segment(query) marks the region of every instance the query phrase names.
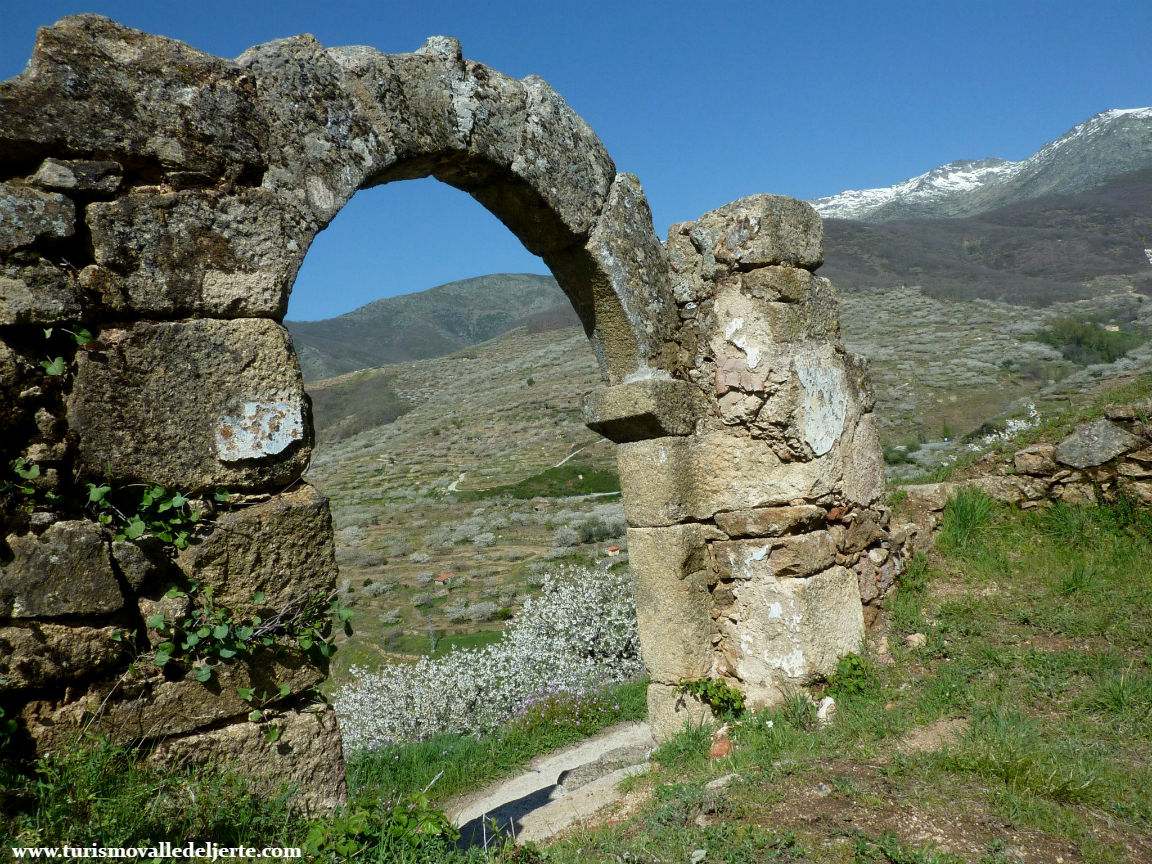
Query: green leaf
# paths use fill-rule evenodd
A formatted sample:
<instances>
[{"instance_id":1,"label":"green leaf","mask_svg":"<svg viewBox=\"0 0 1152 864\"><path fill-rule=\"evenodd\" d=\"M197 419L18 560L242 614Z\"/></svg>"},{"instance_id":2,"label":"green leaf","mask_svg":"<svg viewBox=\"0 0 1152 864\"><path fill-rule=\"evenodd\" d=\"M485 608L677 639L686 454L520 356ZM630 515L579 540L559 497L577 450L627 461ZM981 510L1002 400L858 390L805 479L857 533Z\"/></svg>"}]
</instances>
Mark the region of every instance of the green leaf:
<instances>
[{"instance_id":1,"label":"green leaf","mask_svg":"<svg viewBox=\"0 0 1152 864\"><path fill-rule=\"evenodd\" d=\"M193 666L193 674L195 679L201 683L206 682L212 678L212 670L210 666L205 663Z\"/></svg>"},{"instance_id":2,"label":"green leaf","mask_svg":"<svg viewBox=\"0 0 1152 864\"><path fill-rule=\"evenodd\" d=\"M171 652L165 652L158 649L153 658L153 665L158 666L165 666L171 659Z\"/></svg>"},{"instance_id":3,"label":"green leaf","mask_svg":"<svg viewBox=\"0 0 1152 864\"><path fill-rule=\"evenodd\" d=\"M123 532L125 540L135 540L142 536L146 530L146 523L138 516L132 516L125 525Z\"/></svg>"},{"instance_id":4,"label":"green leaf","mask_svg":"<svg viewBox=\"0 0 1152 864\"><path fill-rule=\"evenodd\" d=\"M264 731L264 740L269 743L273 743L279 739L280 735L280 727L276 725L271 725Z\"/></svg>"},{"instance_id":5,"label":"green leaf","mask_svg":"<svg viewBox=\"0 0 1152 864\"><path fill-rule=\"evenodd\" d=\"M188 596L176 586L171 586L164 596L169 599Z\"/></svg>"},{"instance_id":6,"label":"green leaf","mask_svg":"<svg viewBox=\"0 0 1152 864\"><path fill-rule=\"evenodd\" d=\"M200 639L194 632L186 635L183 646L185 650L195 647L199 643Z\"/></svg>"},{"instance_id":7,"label":"green leaf","mask_svg":"<svg viewBox=\"0 0 1152 864\"><path fill-rule=\"evenodd\" d=\"M251 702L255 692L255 688L247 688L239 687L237 691L240 698L245 701Z\"/></svg>"},{"instance_id":8,"label":"green leaf","mask_svg":"<svg viewBox=\"0 0 1152 864\"><path fill-rule=\"evenodd\" d=\"M227 503L230 499L230 493L222 489L217 489L214 495L214 500L219 503Z\"/></svg>"},{"instance_id":9,"label":"green leaf","mask_svg":"<svg viewBox=\"0 0 1152 864\"><path fill-rule=\"evenodd\" d=\"M246 642L250 640L254 634L254 629L249 626L242 626L237 628L236 635L237 639L242 642Z\"/></svg>"},{"instance_id":10,"label":"green leaf","mask_svg":"<svg viewBox=\"0 0 1152 864\"><path fill-rule=\"evenodd\" d=\"M179 493L175 493L168 501L171 507L176 508L182 507L188 503L190 499Z\"/></svg>"},{"instance_id":11,"label":"green leaf","mask_svg":"<svg viewBox=\"0 0 1152 864\"><path fill-rule=\"evenodd\" d=\"M213 638L220 640L227 638L229 631L229 626L226 624L221 624L213 627L212 634Z\"/></svg>"},{"instance_id":12,"label":"green leaf","mask_svg":"<svg viewBox=\"0 0 1152 864\"><path fill-rule=\"evenodd\" d=\"M87 485L89 492L89 503L104 504L106 495L110 490L110 486L97 486L93 483L88 483Z\"/></svg>"},{"instance_id":13,"label":"green leaf","mask_svg":"<svg viewBox=\"0 0 1152 864\"><path fill-rule=\"evenodd\" d=\"M123 632L120 630L115 630L111 635L111 639L116 642L123 642Z\"/></svg>"},{"instance_id":14,"label":"green leaf","mask_svg":"<svg viewBox=\"0 0 1152 864\"><path fill-rule=\"evenodd\" d=\"M265 592L261 591L257 591L252 594L252 602L255 604L260 604L264 602L266 597Z\"/></svg>"},{"instance_id":15,"label":"green leaf","mask_svg":"<svg viewBox=\"0 0 1152 864\"><path fill-rule=\"evenodd\" d=\"M259 722L264 719L264 715L262 711L258 709L251 711L247 718L251 722Z\"/></svg>"},{"instance_id":16,"label":"green leaf","mask_svg":"<svg viewBox=\"0 0 1152 864\"><path fill-rule=\"evenodd\" d=\"M298 638L299 645L301 649L307 651L312 647L313 641L313 637L309 634L303 634Z\"/></svg>"},{"instance_id":17,"label":"green leaf","mask_svg":"<svg viewBox=\"0 0 1152 864\"><path fill-rule=\"evenodd\" d=\"M285 683L279 686L279 694L281 698L285 697L289 695L291 691L290 685Z\"/></svg>"},{"instance_id":18,"label":"green leaf","mask_svg":"<svg viewBox=\"0 0 1152 864\"><path fill-rule=\"evenodd\" d=\"M223 659L230 659L236 655L237 651L234 649L226 647L221 647L217 653Z\"/></svg>"},{"instance_id":19,"label":"green leaf","mask_svg":"<svg viewBox=\"0 0 1152 864\"><path fill-rule=\"evenodd\" d=\"M63 357L57 357L50 361L40 361L40 364L48 375L55 376L62 376L65 372L66 368L66 364Z\"/></svg>"},{"instance_id":20,"label":"green leaf","mask_svg":"<svg viewBox=\"0 0 1152 864\"><path fill-rule=\"evenodd\" d=\"M93 335L88 329L81 328L72 334L73 338L77 345L83 345L87 344L93 340Z\"/></svg>"},{"instance_id":21,"label":"green leaf","mask_svg":"<svg viewBox=\"0 0 1152 864\"><path fill-rule=\"evenodd\" d=\"M146 626L152 629L160 630L165 627L165 616L162 612L152 616L146 620Z\"/></svg>"},{"instance_id":22,"label":"green leaf","mask_svg":"<svg viewBox=\"0 0 1152 864\"><path fill-rule=\"evenodd\" d=\"M40 476L40 469L39 465L32 463L25 463L21 457L13 463L13 467L17 475L26 480L31 480Z\"/></svg>"},{"instance_id":23,"label":"green leaf","mask_svg":"<svg viewBox=\"0 0 1152 864\"><path fill-rule=\"evenodd\" d=\"M45 328L43 331L45 339L50 339L52 335L54 328Z\"/></svg>"}]
</instances>

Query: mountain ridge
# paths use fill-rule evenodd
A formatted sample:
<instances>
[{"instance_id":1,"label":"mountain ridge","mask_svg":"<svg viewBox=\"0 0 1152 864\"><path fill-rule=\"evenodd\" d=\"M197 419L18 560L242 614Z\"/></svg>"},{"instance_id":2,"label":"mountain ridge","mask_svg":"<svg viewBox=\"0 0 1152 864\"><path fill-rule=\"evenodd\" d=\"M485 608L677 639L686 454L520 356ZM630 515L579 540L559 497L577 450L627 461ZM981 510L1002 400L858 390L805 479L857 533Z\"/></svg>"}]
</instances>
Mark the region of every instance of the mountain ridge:
<instances>
[{"instance_id":1,"label":"mountain ridge","mask_svg":"<svg viewBox=\"0 0 1152 864\"><path fill-rule=\"evenodd\" d=\"M847 191L809 201L823 217L882 222L905 218L941 218L964 217L1049 194L1069 194L1089 189L1118 175L1152 167L1152 107L1103 110L1047 144L1030 157L1016 162L995 158L953 161L888 187Z\"/></svg>"}]
</instances>

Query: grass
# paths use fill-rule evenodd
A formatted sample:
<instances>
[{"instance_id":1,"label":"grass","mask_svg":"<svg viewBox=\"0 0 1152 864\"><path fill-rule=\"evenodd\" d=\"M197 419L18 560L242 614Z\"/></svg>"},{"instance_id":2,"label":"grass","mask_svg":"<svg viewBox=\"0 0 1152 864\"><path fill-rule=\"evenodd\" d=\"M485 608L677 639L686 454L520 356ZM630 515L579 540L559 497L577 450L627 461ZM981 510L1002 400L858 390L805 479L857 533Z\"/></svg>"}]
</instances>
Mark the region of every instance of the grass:
<instances>
[{"instance_id":1,"label":"grass","mask_svg":"<svg viewBox=\"0 0 1152 864\"><path fill-rule=\"evenodd\" d=\"M640 783L647 802L631 820L576 834L550 847L548 861L684 860L695 847L710 850L719 826L754 828L788 840L787 853L808 862L927 862L941 864L1074 860L1105 864L1147 861L1152 851L1152 623L1152 537L1147 512L1126 502L1082 508L1053 507L1039 513L1008 510L978 497L951 504L936 552L914 560L898 592L886 600L891 658L882 663L872 656L848 657L823 689L834 694L839 708L834 723L820 727L807 694L795 694L774 711L743 717L732 733L735 751L726 760L709 760L707 730L687 730L664 744L655 755L661 769ZM904 743L945 727L954 731L917 750ZM900 643L907 634L924 633L926 645L911 650ZM731 772L738 778L719 793L707 783ZM927 826L935 840L927 841L911 825ZM758 861L750 854L716 860Z\"/></svg>"},{"instance_id":2,"label":"grass","mask_svg":"<svg viewBox=\"0 0 1152 864\"><path fill-rule=\"evenodd\" d=\"M498 486L480 490L462 490L456 493L461 500L476 500L496 498L505 496L518 499L527 499L539 497L563 497L620 492L619 475L613 470L596 468L569 463L546 470L516 483Z\"/></svg>"},{"instance_id":3,"label":"grass","mask_svg":"<svg viewBox=\"0 0 1152 864\"><path fill-rule=\"evenodd\" d=\"M365 861L413 864L523 860L510 848L458 851L453 844L454 834L438 810L438 802L524 769L531 758L587 737L614 723L645 718L647 681L638 681L584 697L544 699L508 723L499 734L488 739L448 736L360 755L348 761L349 804L342 810L310 820L291 806L289 791L273 796L256 794L246 780L227 771L150 765L133 749L92 738L29 766L0 762L0 846L88 846L142 846L166 840L176 846L211 841L221 846L297 846L305 848L308 861Z\"/></svg>"}]
</instances>

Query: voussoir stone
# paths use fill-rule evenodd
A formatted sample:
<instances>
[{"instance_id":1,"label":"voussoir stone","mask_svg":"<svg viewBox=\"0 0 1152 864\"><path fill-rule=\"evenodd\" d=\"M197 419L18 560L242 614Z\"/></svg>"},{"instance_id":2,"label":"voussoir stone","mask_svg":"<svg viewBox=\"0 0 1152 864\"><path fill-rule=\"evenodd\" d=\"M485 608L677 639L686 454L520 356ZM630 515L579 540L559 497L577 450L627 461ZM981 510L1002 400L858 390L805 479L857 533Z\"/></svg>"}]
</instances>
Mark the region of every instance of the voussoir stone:
<instances>
[{"instance_id":1,"label":"voussoir stone","mask_svg":"<svg viewBox=\"0 0 1152 864\"><path fill-rule=\"evenodd\" d=\"M56 240L71 237L75 232L76 211L73 202L62 194L44 191L13 182L2 182L0 186L0 254L10 252L43 240Z\"/></svg>"},{"instance_id":2,"label":"voussoir stone","mask_svg":"<svg viewBox=\"0 0 1152 864\"><path fill-rule=\"evenodd\" d=\"M330 707L318 705L310 708L268 712L267 720L236 724L218 729L160 741L149 756L150 760L161 763L178 762L182 764L211 765L234 771L254 782L258 791L270 796L290 791L295 803L312 812L332 810L345 802L347 793L342 750L342 739L335 714ZM269 740L272 729L278 733L274 741Z\"/></svg>"},{"instance_id":3,"label":"voussoir stone","mask_svg":"<svg viewBox=\"0 0 1152 864\"><path fill-rule=\"evenodd\" d=\"M328 597L334 592L337 572L332 537L332 522L327 499L314 488L305 484L260 503L217 515L213 532L181 552L176 561L185 574L203 586L212 588L216 602L241 616L250 616L258 611L264 618L300 603L307 598ZM252 597L259 592L265 596L262 602L254 604Z\"/></svg>"},{"instance_id":4,"label":"voussoir stone","mask_svg":"<svg viewBox=\"0 0 1152 864\"><path fill-rule=\"evenodd\" d=\"M233 62L200 52L178 41L137 31L98 15L76 15L39 30L30 63L21 75L0 83L0 160L22 159L52 151L74 154L91 154L120 161L201 172L217 178L229 171L256 177L263 168L266 131L251 77L245 77Z\"/></svg>"},{"instance_id":5,"label":"voussoir stone","mask_svg":"<svg viewBox=\"0 0 1152 864\"><path fill-rule=\"evenodd\" d=\"M814 270L823 263L822 223L816 211L806 202L784 196L761 194L740 199L703 215L696 222L690 234L695 245L705 257L735 268L744 269L783 264Z\"/></svg>"},{"instance_id":6,"label":"voussoir stone","mask_svg":"<svg viewBox=\"0 0 1152 864\"><path fill-rule=\"evenodd\" d=\"M1101 465L1127 452L1143 445L1142 439L1128 432L1121 427L1105 419L1078 425L1074 431L1058 445L1055 455L1055 462L1080 469Z\"/></svg>"},{"instance_id":7,"label":"voussoir stone","mask_svg":"<svg viewBox=\"0 0 1152 864\"><path fill-rule=\"evenodd\" d=\"M42 687L54 683L88 676L110 668L125 658L123 645L112 638L118 628L110 626L104 627L78 626L42 621L20 621L7 626L0 626L0 692L25 688Z\"/></svg>"},{"instance_id":8,"label":"voussoir stone","mask_svg":"<svg viewBox=\"0 0 1152 864\"><path fill-rule=\"evenodd\" d=\"M0 616L20 619L115 613L124 606L124 599L111 567L108 543L100 526L94 522L78 520L57 522L51 525L41 534L10 535L6 542L13 558L0 566Z\"/></svg>"},{"instance_id":9,"label":"voussoir stone","mask_svg":"<svg viewBox=\"0 0 1152 864\"><path fill-rule=\"evenodd\" d=\"M100 339L78 352L73 391L68 402L68 422L79 443L77 466L84 477L99 478L109 474L117 482L156 482L191 493L220 486L238 492L297 480L307 464L312 445L310 417L299 368L286 329L267 319L235 320L199 320L177 323L138 323L126 328L101 330Z\"/></svg>"},{"instance_id":10,"label":"voussoir stone","mask_svg":"<svg viewBox=\"0 0 1152 864\"><path fill-rule=\"evenodd\" d=\"M194 190L171 193L136 193L111 202L91 204L87 211L96 263L118 279L131 307L141 314L152 316L265 317L282 318L287 304L288 291L308 244L307 232L289 221L279 198L263 190L248 190L231 195Z\"/></svg>"}]
</instances>

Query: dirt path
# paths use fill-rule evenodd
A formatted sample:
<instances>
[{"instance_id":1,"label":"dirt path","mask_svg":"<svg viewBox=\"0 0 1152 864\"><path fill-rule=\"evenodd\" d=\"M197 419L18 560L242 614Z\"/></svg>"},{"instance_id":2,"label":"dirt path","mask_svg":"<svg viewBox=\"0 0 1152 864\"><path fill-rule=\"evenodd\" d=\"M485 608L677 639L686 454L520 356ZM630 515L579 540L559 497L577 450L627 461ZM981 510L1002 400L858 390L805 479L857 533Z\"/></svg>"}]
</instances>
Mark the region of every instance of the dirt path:
<instances>
[{"instance_id":1,"label":"dirt path","mask_svg":"<svg viewBox=\"0 0 1152 864\"><path fill-rule=\"evenodd\" d=\"M513 834L518 841L539 840L549 837L576 821L586 817L621 797L615 788L621 779L648 770L647 757L655 746L648 724L619 724L585 741L534 760L533 770L447 803L446 810L449 819L461 829L461 843L466 846L483 845L490 836L493 819L502 832Z\"/></svg>"}]
</instances>

